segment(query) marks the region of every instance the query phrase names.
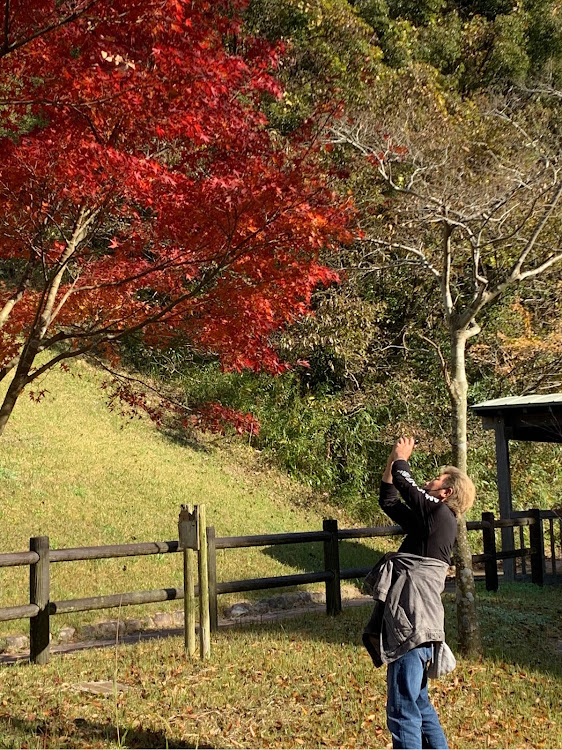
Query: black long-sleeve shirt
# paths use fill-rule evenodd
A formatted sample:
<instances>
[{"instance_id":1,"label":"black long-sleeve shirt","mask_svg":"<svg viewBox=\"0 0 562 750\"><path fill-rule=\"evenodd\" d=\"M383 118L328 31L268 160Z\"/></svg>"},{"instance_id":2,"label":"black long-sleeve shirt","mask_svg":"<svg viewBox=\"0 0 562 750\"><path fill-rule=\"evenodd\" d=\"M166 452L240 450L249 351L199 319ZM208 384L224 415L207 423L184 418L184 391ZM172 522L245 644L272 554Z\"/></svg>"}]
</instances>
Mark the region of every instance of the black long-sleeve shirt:
<instances>
[{"instance_id":1,"label":"black long-sleeve shirt","mask_svg":"<svg viewBox=\"0 0 562 750\"><path fill-rule=\"evenodd\" d=\"M412 476L408 462L404 460L398 460L393 463L392 469L393 483L381 482L379 501L381 507L392 520L403 528L406 535L398 551L437 559L449 563L457 532L456 517L446 504L433 497L417 486ZM400 500L399 493L404 501Z\"/></svg>"}]
</instances>

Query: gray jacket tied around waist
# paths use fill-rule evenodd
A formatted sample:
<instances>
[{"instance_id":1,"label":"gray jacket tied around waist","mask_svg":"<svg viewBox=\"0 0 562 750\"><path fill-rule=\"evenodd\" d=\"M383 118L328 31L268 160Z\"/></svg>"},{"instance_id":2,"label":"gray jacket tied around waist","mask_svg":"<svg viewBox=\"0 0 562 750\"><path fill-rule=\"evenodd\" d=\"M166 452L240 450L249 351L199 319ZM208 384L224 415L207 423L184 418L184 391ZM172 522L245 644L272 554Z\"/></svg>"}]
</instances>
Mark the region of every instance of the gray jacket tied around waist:
<instances>
[{"instance_id":1,"label":"gray jacket tied around waist","mask_svg":"<svg viewBox=\"0 0 562 750\"><path fill-rule=\"evenodd\" d=\"M377 564L366 579L366 584L375 600L375 607L363 634L363 641L376 667L390 663L417 646L427 643L443 642L445 638L444 627L444 612L441 595L444 589L448 566L446 562L433 558L398 552L386 554Z\"/></svg>"}]
</instances>

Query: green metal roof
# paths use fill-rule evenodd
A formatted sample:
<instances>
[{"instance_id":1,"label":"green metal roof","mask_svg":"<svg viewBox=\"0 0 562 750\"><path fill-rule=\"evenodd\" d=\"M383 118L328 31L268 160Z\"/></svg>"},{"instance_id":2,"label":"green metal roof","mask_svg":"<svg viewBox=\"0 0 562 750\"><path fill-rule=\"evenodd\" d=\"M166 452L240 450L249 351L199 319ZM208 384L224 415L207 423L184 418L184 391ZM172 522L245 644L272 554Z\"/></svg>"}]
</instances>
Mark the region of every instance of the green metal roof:
<instances>
[{"instance_id":1,"label":"green metal roof","mask_svg":"<svg viewBox=\"0 0 562 750\"><path fill-rule=\"evenodd\" d=\"M470 407L475 414L481 416L483 429L503 429L506 439L537 442L562 443L562 393L540 395L536 394L525 396L514 396L483 402Z\"/></svg>"}]
</instances>

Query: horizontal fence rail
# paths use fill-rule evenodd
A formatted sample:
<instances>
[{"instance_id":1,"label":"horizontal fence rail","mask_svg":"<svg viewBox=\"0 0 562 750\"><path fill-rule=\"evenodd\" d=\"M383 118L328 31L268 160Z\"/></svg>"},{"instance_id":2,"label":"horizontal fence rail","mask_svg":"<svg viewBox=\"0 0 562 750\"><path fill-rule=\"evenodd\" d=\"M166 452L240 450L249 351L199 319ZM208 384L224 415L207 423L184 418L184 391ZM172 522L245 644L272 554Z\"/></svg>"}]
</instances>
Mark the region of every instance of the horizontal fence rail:
<instances>
[{"instance_id":1,"label":"horizontal fence rail","mask_svg":"<svg viewBox=\"0 0 562 750\"><path fill-rule=\"evenodd\" d=\"M183 588L166 588L149 591L140 591L78 599L50 602L49 609L49 614L62 614L142 604L153 603L183 599Z\"/></svg>"},{"instance_id":2,"label":"horizontal fence rail","mask_svg":"<svg viewBox=\"0 0 562 750\"><path fill-rule=\"evenodd\" d=\"M39 555L35 552L21 552L17 553L8 553L0 554L0 567L17 567L31 565L37 563L39 560Z\"/></svg>"},{"instance_id":3,"label":"horizontal fence rail","mask_svg":"<svg viewBox=\"0 0 562 750\"><path fill-rule=\"evenodd\" d=\"M1 621L7 621L35 617L39 612L39 607L34 604L28 604L26 605L21 605L12 607L8 607L0 609L1 615Z\"/></svg>"},{"instance_id":4,"label":"horizontal fence rail","mask_svg":"<svg viewBox=\"0 0 562 750\"><path fill-rule=\"evenodd\" d=\"M297 532L293 533L284 533L248 536L226 537L217 537L215 543L217 549L230 549L248 547L255 547L305 543L318 542L323 542L329 540L329 535L325 532Z\"/></svg>"},{"instance_id":5,"label":"horizontal fence rail","mask_svg":"<svg viewBox=\"0 0 562 750\"><path fill-rule=\"evenodd\" d=\"M343 540L348 539L380 537L401 535L405 533L402 528L396 524L392 526L378 527L371 527L351 529L343 529L338 531L339 538Z\"/></svg>"},{"instance_id":6,"label":"horizontal fence rail","mask_svg":"<svg viewBox=\"0 0 562 750\"><path fill-rule=\"evenodd\" d=\"M327 614L334 615L341 611L341 580L365 578L371 567L341 569L339 558L339 543L348 540L403 535L401 526L383 526L339 529L336 520L325 520L322 531L299 532L229 537L216 537L214 527L209 527L207 543L211 616L211 626L216 629L218 621L218 595L318 583L325 583ZM154 542L59 549L50 549L48 537L35 537L30 540L30 551L0 554L0 567L29 567L30 585L30 602L16 606L0 608L0 621L30 619L30 661L45 663L49 657L50 616L71 613L159 602L183 600L184 588L167 588L128 592L60 601L50 601L50 564L55 563L175 553L182 551L177 541ZM562 521L556 512L534 510L514 513L511 519L495 519L492 513L482 513L482 520L467 522L468 530L482 532L484 552L472 556L473 564L484 564L486 587L490 590L498 589L498 561L519 559L522 574L526 574L527 558L530 563L532 582L542 586L546 576L545 559L544 520L548 525L551 571L554 577L558 575L556 548L562 545ZM216 550L322 542L324 554L324 570L280 576L221 582L217 581ZM518 527L520 547L516 549L497 549L495 530ZM555 525L558 520L559 540L557 544ZM529 542L524 539L528 526Z\"/></svg>"},{"instance_id":7,"label":"horizontal fence rail","mask_svg":"<svg viewBox=\"0 0 562 750\"><path fill-rule=\"evenodd\" d=\"M179 545L177 541L170 541L168 542L160 542L138 543L80 548L72 548L53 550L50 551L50 562L63 562L115 558L174 553L179 551Z\"/></svg>"},{"instance_id":8,"label":"horizontal fence rail","mask_svg":"<svg viewBox=\"0 0 562 750\"><path fill-rule=\"evenodd\" d=\"M310 572L312 573L296 574L266 578L250 579L218 583L216 587L217 593L221 594L234 593L292 586L302 584L324 582L332 580L334 575L329 572Z\"/></svg>"}]
</instances>

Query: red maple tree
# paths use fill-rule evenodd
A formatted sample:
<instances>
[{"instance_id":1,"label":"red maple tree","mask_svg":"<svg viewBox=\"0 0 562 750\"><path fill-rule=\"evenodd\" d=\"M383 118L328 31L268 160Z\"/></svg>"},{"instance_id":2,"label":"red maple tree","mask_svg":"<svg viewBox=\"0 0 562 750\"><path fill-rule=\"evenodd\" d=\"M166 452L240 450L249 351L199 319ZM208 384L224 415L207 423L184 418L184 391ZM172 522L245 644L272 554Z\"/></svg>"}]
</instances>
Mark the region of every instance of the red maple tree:
<instances>
[{"instance_id":1,"label":"red maple tree","mask_svg":"<svg viewBox=\"0 0 562 750\"><path fill-rule=\"evenodd\" d=\"M270 344L270 333L307 310L313 288L334 278L318 261L318 250L346 237L347 208L324 186L312 147L271 132L259 104L263 96L280 96L280 88L272 74L280 51L246 35L240 20L245 0L5 0L0 41L0 378L13 374L0 413L0 434L24 388L48 369L69 358L90 352L112 354L123 337L136 332L158 347L180 338L221 357L224 367L281 370L283 366ZM47 350L38 366L35 357Z\"/></svg>"}]
</instances>

